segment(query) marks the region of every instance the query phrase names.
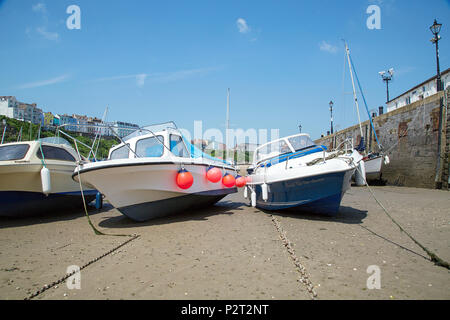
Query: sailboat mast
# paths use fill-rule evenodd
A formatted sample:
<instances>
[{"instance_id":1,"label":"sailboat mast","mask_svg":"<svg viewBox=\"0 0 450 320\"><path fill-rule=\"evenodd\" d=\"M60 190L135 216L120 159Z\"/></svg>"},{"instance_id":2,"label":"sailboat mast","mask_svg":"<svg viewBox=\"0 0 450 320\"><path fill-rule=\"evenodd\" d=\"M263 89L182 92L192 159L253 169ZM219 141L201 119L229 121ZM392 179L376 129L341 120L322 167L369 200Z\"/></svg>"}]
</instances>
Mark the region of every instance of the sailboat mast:
<instances>
[{"instance_id":1,"label":"sailboat mast","mask_svg":"<svg viewBox=\"0 0 450 320\"><path fill-rule=\"evenodd\" d=\"M347 56L349 67L352 84L353 92L354 99L356 107L358 119L360 130L361 138L363 138L363 132L361 124L358 101L356 93L353 75L352 69L352 65L351 63L349 49L347 43L345 42Z\"/></svg>"},{"instance_id":2,"label":"sailboat mast","mask_svg":"<svg viewBox=\"0 0 450 320\"><path fill-rule=\"evenodd\" d=\"M229 127L229 123L230 107L230 90L228 87L227 92L227 105L226 122L226 129L228 133Z\"/></svg>"}]
</instances>

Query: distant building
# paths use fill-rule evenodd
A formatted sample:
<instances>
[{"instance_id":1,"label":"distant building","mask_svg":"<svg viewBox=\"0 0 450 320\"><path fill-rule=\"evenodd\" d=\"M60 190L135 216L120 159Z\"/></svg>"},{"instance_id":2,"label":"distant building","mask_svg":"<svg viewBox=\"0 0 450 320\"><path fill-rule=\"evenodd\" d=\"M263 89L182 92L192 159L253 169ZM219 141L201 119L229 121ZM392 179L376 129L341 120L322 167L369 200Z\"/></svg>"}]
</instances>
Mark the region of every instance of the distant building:
<instances>
[{"instance_id":1,"label":"distant building","mask_svg":"<svg viewBox=\"0 0 450 320\"><path fill-rule=\"evenodd\" d=\"M54 115L50 112L45 112L44 115L44 120L43 125L47 127L55 125L54 124Z\"/></svg>"},{"instance_id":2,"label":"distant building","mask_svg":"<svg viewBox=\"0 0 450 320\"><path fill-rule=\"evenodd\" d=\"M62 115L58 115L59 121L59 126L64 126L61 128L65 131L69 131L76 132L77 130L77 125L76 127L77 121L78 120L69 115L65 114Z\"/></svg>"},{"instance_id":3,"label":"distant building","mask_svg":"<svg viewBox=\"0 0 450 320\"><path fill-rule=\"evenodd\" d=\"M19 103L14 96L0 96L0 115L3 115L10 118L16 118L18 115L18 108L17 108Z\"/></svg>"},{"instance_id":4,"label":"distant building","mask_svg":"<svg viewBox=\"0 0 450 320\"><path fill-rule=\"evenodd\" d=\"M36 104L19 103L18 106L20 116L16 118L16 119L30 122L37 125L42 124L43 120L43 113L41 109L37 108Z\"/></svg>"},{"instance_id":5,"label":"distant building","mask_svg":"<svg viewBox=\"0 0 450 320\"><path fill-rule=\"evenodd\" d=\"M389 112L420 100L437 93L437 76L433 76L433 77L419 84L398 96L394 98L387 102L387 112ZM442 72L441 73L441 77L442 87L445 89L450 86L450 68L449 68Z\"/></svg>"},{"instance_id":6,"label":"distant building","mask_svg":"<svg viewBox=\"0 0 450 320\"><path fill-rule=\"evenodd\" d=\"M36 103L30 104L20 102L13 96L0 96L0 114L12 118L19 120L31 122L34 124L42 124L43 118L43 113L41 109L37 108Z\"/></svg>"},{"instance_id":7,"label":"distant building","mask_svg":"<svg viewBox=\"0 0 450 320\"><path fill-rule=\"evenodd\" d=\"M135 124L124 122L119 121L115 121L112 125L112 129L118 136L122 138L136 130L139 129L139 126Z\"/></svg>"}]
</instances>

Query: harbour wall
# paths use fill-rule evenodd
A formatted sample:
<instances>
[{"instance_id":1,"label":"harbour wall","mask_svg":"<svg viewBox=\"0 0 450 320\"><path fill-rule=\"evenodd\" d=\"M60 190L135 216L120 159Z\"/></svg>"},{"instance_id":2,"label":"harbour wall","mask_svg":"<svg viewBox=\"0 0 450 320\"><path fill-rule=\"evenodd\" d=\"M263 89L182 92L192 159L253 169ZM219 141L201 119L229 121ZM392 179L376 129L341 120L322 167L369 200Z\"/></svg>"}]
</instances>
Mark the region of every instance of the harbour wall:
<instances>
[{"instance_id":1,"label":"harbour wall","mask_svg":"<svg viewBox=\"0 0 450 320\"><path fill-rule=\"evenodd\" d=\"M449 168L450 112L449 100L450 92L448 88L447 90L373 118L373 122L377 136L385 154L389 155L390 163L382 167L382 179L389 185L431 188L439 188L448 189ZM316 140L316 144L322 144L332 149L339 145L347 138L353 138L354 146L358 145L361 139L361 130L358 124ZM367 149L374 152L380 152L369 121L361 122L362 132ZM440 136L440 103L443 104L441 117L442 121Z\"/></svg>"}]
</instances>

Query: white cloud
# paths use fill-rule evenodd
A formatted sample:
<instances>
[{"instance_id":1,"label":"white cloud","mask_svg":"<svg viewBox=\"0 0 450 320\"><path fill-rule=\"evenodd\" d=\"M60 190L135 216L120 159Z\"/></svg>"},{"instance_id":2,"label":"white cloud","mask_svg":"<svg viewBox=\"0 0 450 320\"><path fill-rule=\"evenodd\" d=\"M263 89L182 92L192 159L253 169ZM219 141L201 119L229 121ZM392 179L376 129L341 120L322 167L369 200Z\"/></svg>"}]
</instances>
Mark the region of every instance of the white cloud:
<instances>
[{"instance_id":1,"label":"white cloud","mask_svg":"<svg viewBox=\"0 0 450 320\"><path fill-rule=\"evenodd\" d=\"M320 50L323 51L335 54L338 50L338 48L337 47L330 44L325 41L322 41L319 45Z\"/></svg>"},{"instance_id":2,"label":"white cloud","mask_svg":"<svg viewBox=\"0 0 450 320\"><path fill-rule=\"evenodd\" d=\"M69 78L69 75L63 75L58 77L46 80L39 81L30 83L28 83L18 86L19 89L23 89L39 87L45 86L62 82Z\"/></svg>"},{"instance_id":3,"label":"white cloud","mask_svg":"<svg viewBox=\"0 0 450 320\"><path fill-rule=\"evenodd\" d=\"M45 4L43 3L38 3L32 6L32 10L36 12L40 12L44 14L47 14L47 9Z\"/></svg>"},{"instance_id":4,"label":"white cloud","mask_svg":"<svg viewBox=\"0 0 450 320\"><path fill-rule=\"evenodd\" d=\"M248 26L246 21L242 18L238 18L236 22L238 28L240 33L246 33L250 32L250 27Z\"/></svg>"},{"instance_id":5,"label":"white cloud","mask_svg":"<svg viewBox=\"0 0 450 320\"><path fill-rule=\"evenodd\" d=\"M46 27L38 27L36 30L40 35L49 40L53 40L54 41L59 39L59 34L56 32L51 32L47 31Z\"/></svg>"},{"instance_id":6,"label":"white cloud","mask_svg":"<svg viewBox=\"0 0 450 320\"><path fill-rule=\"evenodd\" d=\"M92 82L98 82L118 80L127 79L135 79L137 87L143 87L146 80L154 82L162 83L166 83L180 80L191 77L197 75L204 75L209 73L221 69L218 67L212 67L208 68L202 68L194 69L182 70L171 72L164 72L148 74L149 73L144 73L129 75L122 75L107 77L100 78L89 81Z\"/></svg>"},{"instance_id":7,"label":"white cloud","mask_svg":"<svg viewBox=\"0 0 450 320\"><path fill-rule=\"evenodd\" d=\"M146 74L140 74L136 75L136 82L137 86L141 88L142 87L143 87L145 83L145 79L146 79L148 75Z\"/></svg>"}]
</instances>

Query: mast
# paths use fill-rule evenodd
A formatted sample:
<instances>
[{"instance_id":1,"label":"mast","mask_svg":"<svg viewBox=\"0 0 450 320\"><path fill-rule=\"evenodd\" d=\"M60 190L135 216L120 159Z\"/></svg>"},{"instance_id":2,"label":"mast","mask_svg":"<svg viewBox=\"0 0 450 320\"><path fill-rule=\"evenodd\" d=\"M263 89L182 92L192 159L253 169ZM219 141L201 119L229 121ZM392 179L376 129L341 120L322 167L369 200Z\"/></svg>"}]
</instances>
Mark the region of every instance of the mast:
<instances>
[{"instance_id":1,"label":"mast","mask_svg":"<svg viewBox=\"0 0 450 320\"><path fill-rule=\"evenodd\" d=\"M363 140L363 136L364 137L362 128L361 123L360 115L359 110L359 106L357 97L355 87L352 69L352 65L351 63L349 49L347 44L345 41L345 44L347 56L349 67L352 84L353 92L354 99L356 107L358 119L360 130L361 137Z\"/></svg>"},{"instance_id":2,"label":"mast","mask_svg":"<svg viewBox=\"0 0 450 320\"><path fill-rule=\"evenodd\" d=\"M228 133L229 127L229 122L230 106L230 90L228 87L227 92L227 105L226 122L226 129Z\"/></svg>"}]
</instances>

